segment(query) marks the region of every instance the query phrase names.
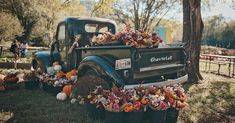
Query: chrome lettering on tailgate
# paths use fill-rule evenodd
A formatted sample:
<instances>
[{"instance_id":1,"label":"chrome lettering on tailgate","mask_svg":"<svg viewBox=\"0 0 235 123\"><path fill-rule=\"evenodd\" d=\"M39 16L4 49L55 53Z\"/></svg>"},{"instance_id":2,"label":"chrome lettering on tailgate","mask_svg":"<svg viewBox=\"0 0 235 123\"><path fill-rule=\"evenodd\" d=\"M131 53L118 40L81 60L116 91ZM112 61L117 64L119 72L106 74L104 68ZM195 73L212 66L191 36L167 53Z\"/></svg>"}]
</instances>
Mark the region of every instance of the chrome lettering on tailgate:
<instances>
[{"instance_id":1,"label":"chrome lettering on tailgate","mask_svg":"<svg viewBox=\"0 0 235 123\"><path fill-rule=\"evenodd\" d=\"M173 60L173 56L164 56L162 57L151 57L150 60L151 63L159 62L164 61L172 61Z\"/></svg>"}]
</instances>

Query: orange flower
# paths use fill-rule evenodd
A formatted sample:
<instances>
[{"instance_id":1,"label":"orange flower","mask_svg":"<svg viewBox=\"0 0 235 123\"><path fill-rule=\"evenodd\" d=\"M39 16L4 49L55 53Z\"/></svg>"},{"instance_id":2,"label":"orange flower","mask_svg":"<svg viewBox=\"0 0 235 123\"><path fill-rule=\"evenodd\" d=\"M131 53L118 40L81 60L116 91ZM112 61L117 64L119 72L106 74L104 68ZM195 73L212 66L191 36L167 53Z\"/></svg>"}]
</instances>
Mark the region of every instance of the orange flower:
<instances>
[{"instance_id":1,"label":"orange flower","mask_svg":"<svg viewBox=\"0 0 235 123\"><path fill-rule=\"evenodd\" d=\"M141 101L142 104L145 105L149 102L144 98L142 98Z\"/></svg>"},{"instance_id":2,"label":"orange flower","mask_svg":"<svg viewBox=\"0 0 235 123\"><path fill-rule=\"evenodd\" d=\"M131 104L127 104L124 108L124 112L131 112L135 109L134 108Z\"/></svg>"},{"instance_id":3,"label":"orange flower","mask_svg":"<svg viewBox=\"0 0 235 123\"><path fill-rule=\"evenodd\" d=\"M130 112L130 108L127 106L125 107L124 108L124 112Z\"/></svg>"},{"instance_id":4,"label":"orange flower","mask_svg":"<svg viewBox=\"0 0 235 123\"><path fill-rule=\"evenodd\" d=\"M57 72L56 75L58 78L61 78L65 76L65 73L63 72Z\"/></svg>"},{"instance_id":5,"label":"orange flower","mask_svg":"<svg viewBox=\"0 0 235 123\"><path fill-rule=\"evenodd\" d=\"M76 75L77 74L77 70L74 69L69 72L70 73L73 75Z\"/></svg>"}]
</instances>

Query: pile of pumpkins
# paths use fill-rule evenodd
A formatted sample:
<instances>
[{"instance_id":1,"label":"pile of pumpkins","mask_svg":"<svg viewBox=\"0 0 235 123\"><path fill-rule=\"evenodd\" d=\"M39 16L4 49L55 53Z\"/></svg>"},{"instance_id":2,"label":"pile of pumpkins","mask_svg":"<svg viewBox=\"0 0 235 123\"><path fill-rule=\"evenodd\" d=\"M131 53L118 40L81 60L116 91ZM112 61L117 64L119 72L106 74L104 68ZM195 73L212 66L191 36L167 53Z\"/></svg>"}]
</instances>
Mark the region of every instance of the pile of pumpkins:
<instances>
[{"instance_id":1,"label":"pile of pumpkins","mask_svg":"<svg viewBox=\"0 0 235 123\"><path fill-rule=\"evenodd\" d=\"M53 66L47 68L47 73L44 73L40 75L40 77L41 81L52 85L55 87L61 87L68 84L72 84L76 82L77 80L77 70L74 70L76 69L70 71L66 73L63 72L62 69L61 65L57 64L53 64Z\"/></svg>"},{"instance_id":2,"label":"pile of pumpkins","mask_svg":"<svg viewBox=\"0 0 235 123\"><path fill-rule=\"evenodd\" d=\"M57 100L61 100L61 101L65 100L69 97L71 97L72 93L73 86L71 85L65 85L60 93L57 94L56 97Z\"/></svg>"},{"instance_id":3,"label":"pile of pumpkins","mask_svg":"<svg viewBox=\"0 0 235 123\"><path fill-rule=\"evenodd\" d=\"M66 73L63 72L62 69L61 65L58 64L58 62L54 63L53 62L53 66L47 68L47 73L45 73L41 74L40 78L42 82L49 84L55 87L62 87L61 93L60 91L56 96L57 99L60 100L64 100L69 97L71 97L73 86L77 81L77 70L72 70Z\"/></svg>"}]
</instances>

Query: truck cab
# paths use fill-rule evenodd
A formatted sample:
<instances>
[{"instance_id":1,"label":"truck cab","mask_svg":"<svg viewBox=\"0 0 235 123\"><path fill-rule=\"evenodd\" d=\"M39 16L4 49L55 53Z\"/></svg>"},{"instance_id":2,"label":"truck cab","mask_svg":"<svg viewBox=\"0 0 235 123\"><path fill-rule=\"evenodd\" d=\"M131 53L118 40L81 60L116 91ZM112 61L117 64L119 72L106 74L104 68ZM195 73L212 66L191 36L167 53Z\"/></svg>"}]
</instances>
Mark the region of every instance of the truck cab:
<instances>
[{"instance_id":1,"label":"truck cab","mask_svg":"<svg viewBox=\"0 0 235 123\"><path fill-rule=\"evenodd\" d=\"M119 43L108 43L104 45L96 46L92 46L90 40L92 36L101 34L107 31L111 31L114 35L117 31L117 27L114 21L107 19L102 18L74 17L70 17L59 23L57 29L55 41L53 41L51 47L50 51L39 51L35 53L32 62L32 68L35 69L40 67L44 72L47 72L46 69L48 67L55 61L59 61L63 67L64 71L68 71L72 69L77 69L79 72L79 76L83 76L90 73L95 74L99 77L107 80L110 85L114 82L117 86L121 86L125 88L132 88L141 84L144 86L155 85L162 86L175 84L180 83L187 81L187 75L185 71L186 61L185 63L186 58L183 46L182 47L154 48L137 48L133 46L129 45L122 45ZM79 33L81 36L79 43L79 47L74 48L70 55L68 52L74 42L75 38Z\"/></svg>"}]
</instances>

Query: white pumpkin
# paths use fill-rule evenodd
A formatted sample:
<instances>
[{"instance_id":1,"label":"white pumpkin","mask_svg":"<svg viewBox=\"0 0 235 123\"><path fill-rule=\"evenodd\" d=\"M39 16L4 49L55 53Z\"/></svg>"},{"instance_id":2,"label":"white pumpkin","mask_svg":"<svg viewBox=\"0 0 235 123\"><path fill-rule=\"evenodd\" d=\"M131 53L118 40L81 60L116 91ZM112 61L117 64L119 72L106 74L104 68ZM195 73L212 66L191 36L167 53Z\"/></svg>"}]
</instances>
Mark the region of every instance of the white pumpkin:
<instances>
[{"instance_id":1,"label":"white pumpkin","mask_svg":"<svg viewBox=\"0 0 235 123\"><path fill-rule=\"evenodd\" d=\"M48 67L47 70L47 74L52 75L56 74L55 73L55 71L53 67Z\"/></svg>"},{"instance_id":2,"label":"white pumpkin","mask_svg":"<svg viewBox=\"0 0 235 123\"><path fill-rule=\"evenodd\" d=\"M61 71L62 67L61 65L56 65L53 67L56 72L57 72Z\"/></svg>"},{"instance_id":3,"label":"white pumpkin","mask_svg":"<svg viewBox=\"0 0 235 123\"><path fill-rule=\"evenodd\" d=\"M59 93L58 93L56 97L58 101L59 100L64 101L67 97L67 95L65 93L61 92Z\"/></svg>"}]
</instances>

